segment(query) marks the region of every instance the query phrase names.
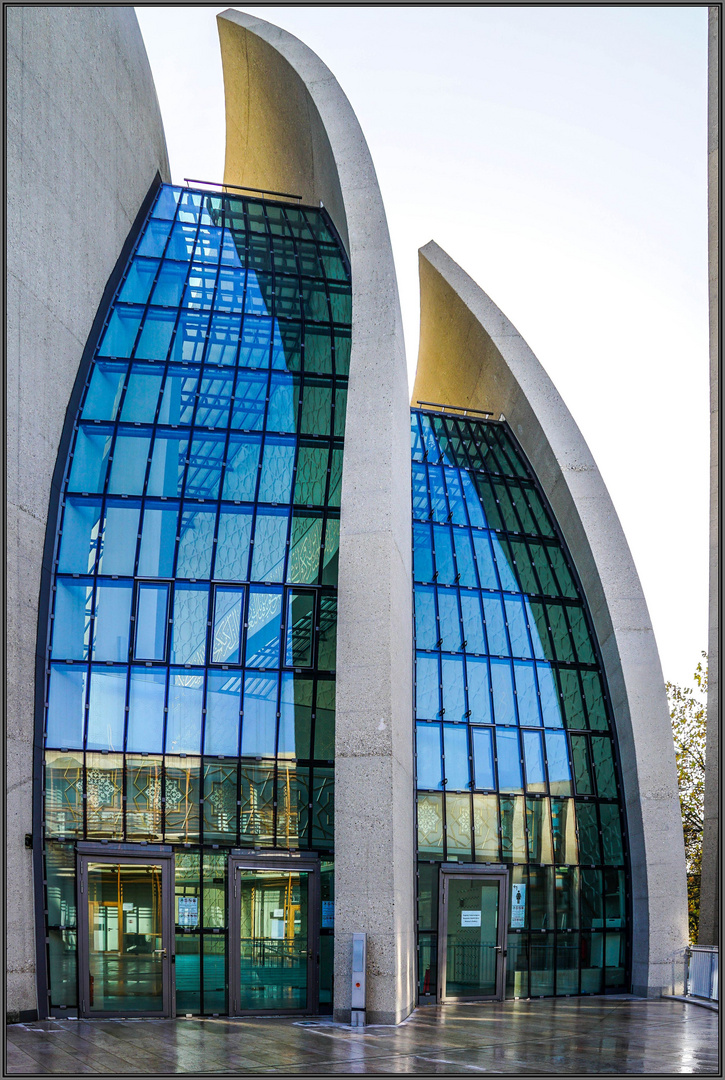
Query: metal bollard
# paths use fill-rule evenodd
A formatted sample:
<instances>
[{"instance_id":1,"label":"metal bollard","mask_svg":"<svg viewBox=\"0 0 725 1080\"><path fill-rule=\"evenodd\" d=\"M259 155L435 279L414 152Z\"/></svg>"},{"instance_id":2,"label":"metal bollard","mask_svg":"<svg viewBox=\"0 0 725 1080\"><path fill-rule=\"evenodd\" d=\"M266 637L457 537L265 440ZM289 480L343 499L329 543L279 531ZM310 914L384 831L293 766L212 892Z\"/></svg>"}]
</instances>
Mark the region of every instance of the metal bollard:
<instances>
[{"instance_id":1,"label":"metal bollard","mask_svg":"<svg viewBox=\"0 0 725 1080\"><path fill-rule=\"evenodd\" d=\"M365 1026L366 1020L366 933L352 933L352 975L351 998L351 1026L356 1027Z\"/></svg>"}]
</instances>

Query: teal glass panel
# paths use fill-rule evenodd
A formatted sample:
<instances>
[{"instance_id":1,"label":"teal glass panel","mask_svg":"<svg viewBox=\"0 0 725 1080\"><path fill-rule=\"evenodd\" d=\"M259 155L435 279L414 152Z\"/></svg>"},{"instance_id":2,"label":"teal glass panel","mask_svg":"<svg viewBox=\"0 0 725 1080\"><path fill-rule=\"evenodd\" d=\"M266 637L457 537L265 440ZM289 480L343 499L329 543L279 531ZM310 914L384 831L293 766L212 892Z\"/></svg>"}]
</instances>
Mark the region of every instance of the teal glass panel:
<instances>
[{"instance_id":1,"label":"teal glass panel","mask_svg":"<svg viewBox=\"0 0 725 1080\"><path fill-rule=\"evenodd\" d=\"M622 865L624 861L622 835L619 807L613 803L600 803L599 807L602 835L602 851L604 864L616 866Z\"/></svg>"},{"instance_id":2,"label":"teal glass panel","mask_svg":"<svg viewBox=\"0 0 725 1080\"><path fill-rule=\"evenodd\" d=\"M601 681L597 672L586 671L581 673L582 681L587 710L589 726L592 730L601 731L606 731L608 727L607 716Z\"/></svg>"},{"instance_id":3,"label":"teal glass panel","mask_svg":"<svg viewBox=\"0 0 725 1080\"><path fill-rule=\"evenodd\" d=\"M501 587L505 591L515 593L518 589L518 584L512 564L513 558L508 540L491 534L491 542Z\"/></svg>"},{"instance_id":4,"label":"teal glass panel","mask_svg":"<svg viewBox=\"0 0 725 1080\"><path fill-rule=\"evenodd\" d=\"M268 431L295 433L297 425L297 405L299 397L299 384L294 382L291 376L273 374L270 381L269 400L266 427Z\"/></svg>"},{"instance_id":5,"label":"teal glass panel","mask_svg":"<svg viewBox=\"0 0 725 1080\"><path fill-rule=\"evenodd\" d=\"M334 679L318 678L316 686L316 694L314 750L313 756L319 760L330 760L334 759L335 733L335 715L336 685ZM297 757L306 757L306 753L302 752L305 748L304 735L306 728L304 722L300 730L302 735L296 736ZM296 687L299 681L296 676L295 681Z\"/></svg>"},{"instance_id":6,"label":"teal glass panel","mask_svg":"<svg viewBox=\"0 0 725 1080\"><path fill-rule=\"evenodd\" d=\"M559 677L566 720L566 726L570 729L584 729L586 725L583 702L579 682L578 671L571 669L559 668Z\"/></svg>"},{"instance_id":7,"label":"teal glass panel","mask_svg":"<svg viewBox=\"0 0 725 1080\"><path fill-rule=\"evenodd\" d=\"M323 529L323 519L319 512L311 513L295 510L292 517L290 544L287 571L287 581L300 584L317 584L320 573L320 559ZM337 580L337 563L339 540L339 521L327 520L325 549L323 562L326 570L324 584L334 584Z\"/></svg>"},{"instance_id":8,"label":"teal glass panel","mask_svg":"<svg viewBox=\"0 0 725 1080\"><path fill-rule=\"evenodd\" d=\"M581 864L599 865L601 860L599 829L596 804L592 802L577 802L577 823L580 860Z\"/></svg>"},{"instance_id":9,"label":"teal glass panel","mask_svg":"<svg viewBox=\"0 0 725 1080\"><path fill-rule=\"evenodd\" d=\"M98 355L102 357L110 357L125 358L130 357L141 321L143 313L143 308L130 306L124 307L116 307L112 313L105 333L98 349Z\"/></svg>"},{"instance_id":10,"label":"teal glass panel","mask_svg":"<svg viewBox=\"0 0 725 1080\"><path fill-rule=\"evenodd\" d=\"M559 694L553 670L549 665L536 664L541 706L544 726L549 728L562 727L562 719L559 701Z\"/></svg>"},{"instance_id":11,"label":"teal glass panel","mask_svg":"<svg viewBox=\"0 0 725 1080\"><path fill-rule=\"evenodd\" d=\"M578 661L583 664L592 664L596 662L592 645L583 609L578 606L569 606L567 610L570 626Z\"/></svg>"},{"instance_id":12,"label":"teal glass panel","mask_svg":"<svg viewBox=\"0 0 725 1080\"><path fill-rule=\"evenodd\" d=\"M299 447L294 495L294 502L299 505L316 506L324 506L327 476L328 456L328 451L325 446L311 445Z\"/></svg>"},{"instance_id":13,"label":"teal glass panel","mask_svg":"<svg viewBox=\"0 0 725 1080\"><path fill-rule=\"evenodd\" d=\"M213 572L216 579L226 581L244 581L248 579L248 569L252 519L252 510L227 508L221 511L219 518L215 563Z\"/></svg>"},{"instance_id":14,"label":"teal glass panel","mask_svg":"<svg viewBox=\"0 0 725 1080\"><path fill-rule=\"evenodd\" d=\"M575 790L578 795L593 795L593 787L587 745L587 740L585 736L572 734L570 738Z\"/></svg>"},{"instance_id":15,"label":"teal glass panel","mask_svg":"<svg viewBox=\"0 0 725 1080\"><path fill-rule=\"evenodd\" d=\"M608 737L592 736L591 743L592 755L597 787L597 792L600 798L616 798L617 794L614 764L611 741Z\"/></svg>"},{"instance_id":16,"label":"teal glass panel","mask_svg":"<svg viewBox=\"0 0 725 1080\"><path fill-rule=\"evenodd\" d=\"M288 600L286 626L285 665L293 667L311 667L313 660L314 600L314 594L307 592L295 592L289 591Z\"/></svg>"},{"instance_id":17,"label":"teal glass panel","mask_svg":"<svg viewBox=\"0 0 725 1080\"><path fill-rule=\"evenodd\" d=\"M277 509L260 510L256 513L251 573L251 579L257 581L277 582L283 580L289 518L287 510Z\"/></svg>"},{"instance_id":18,"label":"teal glass panel","mask_svg":"<svg viewBox=\"0 0 725 1080\"><path fill-rule=\"evenodd\" d=\"M284 503L290 501L295 453L295 443L290 440L284 441L267 437L265 441L259 483L258 502Z\"/></svg>"},{"instance_id":19,"label":"teal glass panel","mask_svg":"<svg viewBox=\"0 0 725 1080\"><path fill-rule=\"evenodd\" d=\"M317 667L323 671L333 671L336 666L337 610L337 597L323 594L320 599Z\"/></svg>"},{"instance_id":20,"label":"teal glass panel","mask_svg":"<svg viewBox=\"0 0 725 1080\"><path fill-rule=\"evenodd\" d=\"M267 668L279 666L282 605L282 595L281 591L252 587L249 592L248 629L247 634L245 664L250 667Z\"/></svg>"},{"instance_id":21,"label":"teal glass panel","mask_svg":"<svg viewBox=\"0 0 725 1080\"><path fill-rule=\"evenodd\" d=\"M583 929L599 928L603 927L603 905L602 882L602 871L592 867L582 866L580 870L581 910L581 925ZM580 847L581 845L581 824L580 826Z\"/></svg>"},{"instance_id":22,"label":"teal glass panel","mask_svg":"<svg viewBox=\"0 0 725 1080\"><path fill-rule=\"evenodd\" d=\"M131 370L120 418L123 422L148 424L153 423L155 418L158 398L163 376L153 366L145 365L134 365Z\"/></svg>"},{"instance_id":23,"label":"teal glass panel","mask_svg":"<svg viewBox=\"0 0 725 1080\"><path fill-rule=\"evenodd\" d=\"M112 440L112 428L101 426L91 428L81 425L77 431L68 485L70 491L93 493L103 492Z\"/></svg>"},{"instance_id":24,"label":"teal glass panel","mask_svg":"<svg viewBox=\"0 0 725 1080\"><path fill-rule=\"evenodd\" d=\"M511 645L511 656L520 657L526 658L532 656L527 631L523 605L520 600L507 598L504 602L508 632Z\"/></svg>"}]
</instances>

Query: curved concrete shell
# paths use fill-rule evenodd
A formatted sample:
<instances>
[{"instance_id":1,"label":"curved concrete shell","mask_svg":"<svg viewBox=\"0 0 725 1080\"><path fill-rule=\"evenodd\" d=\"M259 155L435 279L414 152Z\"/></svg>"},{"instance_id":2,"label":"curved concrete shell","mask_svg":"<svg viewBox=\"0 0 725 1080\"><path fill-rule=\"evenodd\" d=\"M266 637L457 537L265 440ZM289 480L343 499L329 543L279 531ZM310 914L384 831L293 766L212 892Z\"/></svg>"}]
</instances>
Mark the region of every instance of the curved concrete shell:
<instances>
[{"instance_id":1,"label":"curved concrete shell","mask_svg":"<svg viewBox=\"0 0 725 1080\"><path fill-rule=\"evenodd\" d=\"M411 516L408 394L403 336L393 259L383 205L371 157L355 114L333 75L312 51L286 31L231 9L218 17L226 94L227 132L225 183L292 193L308 205L324 202L350 256L352 282L352 342L341 504L335 763L336 807L335 1017L350 1018L351 933L368 933L368 1021L398 1023L414 1005L414 858L413 835Z\"/></svg>"},{"instance_id":2,"label":"curved concrete shell","mask_svg":"<svg viewBox=\"0 0 725 1080\"><path fill-rule=\"evenodd\" d=\"M644 596L624 534L601 475L580 432L555 387L515 327L477 284L432 241L420 251L421 309L420 353L412 400L503 413L520 442L549 499L576 566L588 600L605 667L619 743L631 858L633 992L650 997L677 990L682 981L684 951L688 937L684 850L672 735L658 652Z\"/></svg>"},{"instance_id":3,"label":"curved concrete shell","mask_svg":"<svg viewBox=\"0 0 725 1080\"><path fill-rule=\"evenodd\" d=\"M169 179L166 146L154 85L137 20L131 7L28 7L7 9L7 150L8 575L8 673L7 696L8 772L7 957L7 1007L10 1015L32 1015L46 1004L36 1002L32 856L23 839L32 833L32 761L36 642L41 571L52 480L66 413L86 343L106 286L134 220L156 175Z\"/></svg>"}]
</instances>

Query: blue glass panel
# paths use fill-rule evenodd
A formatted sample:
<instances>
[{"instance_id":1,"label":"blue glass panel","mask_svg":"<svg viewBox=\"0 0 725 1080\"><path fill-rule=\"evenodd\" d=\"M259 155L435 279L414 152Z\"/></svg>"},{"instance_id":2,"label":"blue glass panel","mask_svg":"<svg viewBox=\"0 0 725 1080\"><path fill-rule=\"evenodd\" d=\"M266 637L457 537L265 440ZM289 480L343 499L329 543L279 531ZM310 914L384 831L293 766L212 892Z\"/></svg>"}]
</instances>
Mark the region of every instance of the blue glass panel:
<instances>
[{"instance_id":1,"label":"blue glass panel","mask_svg":"<svg viewBox=\"0 0 725 1080\"><path fill-rule=\"evenodd\" d=\"M288 524L288 511L271 509L263 511L258 509L256 517L251 575L251 579L257 581L283 581Z\"/></svg>"},{"instance_id":2,"label":"blue glass panel","mask_svg":"<svg viewBox=\"0 0 725 1080\"><path fill-rule=\"evenodd\" d=\"M256 368L269 367L272 335L272 320L267 317L256 317L252 314L245 316L243 324L238 363L242 367Z\"/></svg>"},{"instance_id":3,"label":"blue glass panel","mask_svg":"<svg viewBox=\"0 0 725 1080\"><path fill-rule=\"evenodd\" d=\"M128 657L132 588L130 583L111 581L105 581L97 584L93 648L93 659L105 661L126 661Z\"/></svg>"},{"instance_id":4,"label":"blue glass panel","mask_svg":"<svg viewBox=\"0 0 725 1080\"><path fill-rule=\"evenodd\" d=\"M270 394L266 427L268 431L285 432L295 433L297 424L297 406L296 402L298 391L291 376L284 374L273 374L270 381Z\"/></svg>"},{"instance_id":5,"label":"blue glass panel","mask_svg":"<svg viewBox=\"0 0 725 1080\"><path fill-rule=\"evenodd\" d=\"M241 628L244 589L228 589L216 587L215 596L214 623L212 645L212 659L213 663L238 664L240 655Z\"/></svg>"},{"instance_id":6,"label":"blue glass panel","mask_svg":"<svg viewBox=\"0 0 725 1080\"><path fill-rule=\"evenodd\" d=\"M456 571L454 565L450 529L445 526L433 526L437 580L441 584L454 584Z\"/></svg>"},{"instance_id":7,"label":"blue glass panel","mask_svg":"<svg viewBox=\"0 0 725 1080\"><path fill-rule=\"evenodd\" d=\"M242 756L274 756L275 748L278 677L275 673L270 675L246 674L244 682L244 694L241 751Z\"/></svg>"},{"instance_id":8,"label":"blue glass panel","mask_svg":"<svg viewBox=\"0 0 725 1080\"><path fill-rule=\"evenodd\" d=\"M466 643L466 652L471 653L485 653L486 649L479 596L477 593L469 593L462 591L460 595L464 639Z\"/></svg>"},{"instance_id":9,"label":"blue glass panel","mask_svg":"<svg viewBox=\"0 0 725 1080\"><path fill-rule=\"evenodd\" d=\"M445 523L449 518L449 510L446 498L443 476L443 469L440 467L429 466L428 471L432 517L435 522Z\"/></svg>"},{"instance_id":10,"label":"blue glass panel","mask_svg":"<svg viewBox=\"0 0 725 1080\"><path fill-rule=\"evenodd\" d=\"M261 436L240 435L232 434L229 441L222 498L226 500L254 501L261 444Z\"/></svg>"},{"instance_id":11,"label":"blue glass panel","mask_svg":"<svg viewBox=\"0 0 725 1080\"><path fill-rule=\"evenodd\" d=\"M504 792L517 792L522 791L522 778L518 732L514 730L509 731L498 728L496 732L497 763L498 769L499 791Z\"/></svg>"},{"instance_id":12,"label":"blue glass panel","mask_svg":"<svg viewBox=\"0 0 725 1080\"><path fill-rule=\"evenodd\" d=\"M171 668L169 675L168 710L165 753L180 753L199 754L201 749L201 727L204 678L201 674L194 674L184 670L175 670Z\"/></svg>"},{"instance_id":13,"label":"blue glass panel","mask_svg":"<svg viewBox=\"0 0 725 1080\"><path fill-rule=\"evenodd\" d=\"M250 590L245 664L252 667L269 668L278 666L280 654L280 634L282 607L282 590L276 590L252 587Z\"/></svg>"},{"instance_id":14,"label":"blue glass panel","mask_svg":"<svg viewBox=\"0 0 725 1080\"><path fill-rule=\"evenodd\" d=\"M412 460L420 463L423 459L423 447L419 427L419 418L417 413L411 413L411 448Z\"/></svg>"},{"instance_id":15,"label":"blue glass panel","mask_svg":"<svg viewBox=\"0 0 725 1080\"><path fill-rule=\"evenodd\" d=\"M164 503L154 504L147 501L145 505L138 570L138 575L144 577L172 577L179 508L178 503Z\"/></svg>"},{"instance_id":16,"label":"blue glass panel","mask_svg":"<svg viewBox=\"0 0 725 1080\"><path fill-rule=\"evenodd\" d=\"M452 524L467 526L468 523L466 515L462 490L458 472L448 467L444 471Z\"/></svg>"},{"instance_id":17,"label":"blue glass panel","mask_svg":"<svg viewBox=\"0 0 725 1080\"><path fill-rule=\"evenodd\" d=\"M474 587L478 586L470 534L467 529L458 528L453 530L457 566L460 585L466 587Z\"/></svg>"},{"instance_id":18,"label":"blue glass panel","mask_svg":"<svg viewBox=\"0 0 725 1080\"><path fill-rule=\"evenodd\" d=\"M180 194L178 216L178 220L184 222L196 222L199 218L199 213L201 205L201 196L199 193L183 190Z\"/></svg>"},{"instance_id":19,"label":"blue glass panel","mask_svg":"<svg viewBox=\"0 0 725 1080\"><path fill-rule=\"evenodd\" d=\"M440 454L433 430L430 418L426 415L421 414L419 418L420 420L422 438L424 450L424 456L429 462L434 463L439 460Z\"/></svg>"},{"instance_id":20,"label":"blue glass panel","mask_svg":"<svg viewBox=\"0 0 725 1080\"><path fill-rule=\"evenodd\" d=\"M539 712L538 697L533 664L517 660L514 664L515 683L518 711L521 725L536 726L541 726L541 718Z\"/></svg>"},{"instance_id":21,"label":"blue glass panel","mask_svg":"<svg viewBox=\"0 0 725 1080\"><path fill-rule=\"evenodd\" d=\"M501 600L498 596L483 595L482 599L489 654L495 656L504 656L510 654L505 630L503 610Z\"/></svg>"},{"instance_id":22,"label":"blue glass panel","mask_svg":"<svg viewBox=\"0 0 725 1080\"><path fill-rule=\"evenodd\" d=\"M441 641L440 648L446 652L458 652L461 648L461 629L460 625L457 590L451 589L437 588L440 637Z\"/></svg>"},{"instance_id":23,"label":"blue glass panel","mask_svg":"<svg viewBox=\"0 0 725 1080\"><path fill-rule=\"evenodd\" d=\"M166 673L165 669L132 668L130 679L128 726L126 740L126 751L137 753L161 753L163 741Z\"/></svg>"},{"instance_id":24,"label":"blue glass panel","mask_svg":"<svg viewBox=\"0 0 725 1080\"><path fill-rule=\"evenodd\" d=\"M92 580L80 580L57 578L53 625L52 654L55 659L88 659L92 587Z\"/></svg>"},{"instance_id":25,"label":"blue glass panel","mask_svg":"<svg viewBox=\"0 0 725 1080\"><path fill-rule=\"evenodd\" d=\"M158 257L162 255L166 244L171 226L171 221L151 220L147 225L142 238L137 249L137 254L145 256L153 256ZM153 216L156 217L156 209Z\"/></svg>"},{"instance_id":26,"label":"blue glass panel","mask_svg":"<svg viewBox=\"0 0 725 1080\"><path fill-rule=\"evenodd\" d=\"M159 264L157 260L142 258L136 258L131 265L118 297L119 300L128 303L145 305L147 301Z\"/></svg>"},{"instance_id":27,"label":"blue glass panel","mask_svg":"<svg viewBox=\"0 0 725 1080\"><path fill-rule=\"evenodd\" d=\"M553 670L548 664L536 664L544 727L562 727L562 719L559 694Z\"/></svg>"},{"instance_id":28,"label":"blue glass panel","mask_svg":"<svg viewBox=\"0 0 725 1080\"><path fill-rule=\"evenodd\" d=\"M206 363L232 366L236 364L238 347L241 334L241 314L228 314L214 311L211 318L208 347L206 357ZM185 313L189 318L191 313Z\"/></svg>"},{"instance_id":29,"label":"blue glass panel","mask_svg":"<svg viewBox=\"0 0 725 1080\"><path fill-rule=\"evenodd\" d=\"M247 287L245 299L245 312L261 316L270 314L269 307L264 297L264 292L271 293L269 286L272 280L267 275L259 274L250 269L247 274ZM264 291L260 284L260 278L265 285Z\"/></svg>"},{"instance_id":30,"label":"blue glass panel","mask_svg":"<svg viewBox=\"0 0 725 1080\"><path fill-rule=\"evenodd\" d=\"M221 475L221 470L225 448L225 435L207 434L209 435L195 435L192 440L185 489L185 496L195 498L214 499L218 498Z\"/></svg>"},{"instance_id":31,"label":"blue glass panel","mask_svg":"<svg viewBox=\"0 0 725 1080\"><path fill-rule=\"evenodd\" d=\"M226 509L220 513L214 570L214 577L219 580L232 581L243 581L247 579L252 518L252 511L244 509Z\"/></svg>"},{"instance_id":32,"label":"blue glass panel","mask_svg":"<svg viewBox=\"0 0 725 1080\"><path fill-rule=\"evenodd\" d=\"M477 490L468 473L462 471L460 475L463 493L471 526L475 528L484 528L486 525L486 519L482 508Z\"/></svg>"},{"instance_id":33,"label":"blue glass panel","mask_svg":"<svg viewBox=\"0 0 725 1080\"><path fill-rule=\"evenodd\" d=\"M195 262L205 262L215 264L219 262L221 245L224 234L222 229L208 226L204 226L199 229L194 254L194 258Z\"/></svg>"},{"instance_id":34,"label":"blue glass panel","mask_svg":"<svg viewBox=\"0 0 725 1080\"><path fill-rule=\"evenodd\" d=\"M475 788L486 790L495 790L493 748L493 736L492 729L472 727L472 736L475 771Z\"/></svg>"},{"instance_id":35,"label":"blue glass panel","mask_svg":"<svg viewBox=\"0 0 725 1080\"><path fill-rule=\"evenodd\" d=\"M476 555L476 560L481 589L497 590L499 585L494 566L488 532L473 533L473 539Z\"/></svg>"},{"instance_id":36,"label":"blue glass panel","mask_svg":"<svg viewBox=\"0 0 725 1080\"><path fill-rule=\"evenodd\" d=\"M153 218L169 219L173 219L175 215L178 202L181 193L179 189L164 185L160 191L152 212ZM146 227L143 243L154 226L160 226L164 228L167 235L170 225L168 221L151 221Z\"/></svg>"},{"instance_id":37,"label":"blue glass panel","mask_svg":"<svg viewBox=\"0 0 725 1080\"><path fill-rule=\"evenodd\" d=\"M284 440L267 437L265 440L260 479L258 498L260 502L282 503L290 501L291 494L295 453L295 444L293 440Z\"/></svg>"},{"instance_id":38,"label":"blue glass panel","mask_svg":"<svg viewBox=\"0 0 725 1080\"><path fill-rule=\"evenodd\" d=\"M546 778L544 764L544 758L542 742L542 733L535 731L523 731L522 735L526 772L526 785L528 791L545 793L546 789Z\"/></svg>"},{"instance_id":39,"label":"blue glass panel","mask_svg":"<svg viewBox=\"0 0 725 1080\"><path fill-rule=\"evenodd\" d=\"M496 724L516 724L516 717L513 690L511 665L509 661L492 659L490 663L494 713Z\"/></svg>"},{"instance_id":40,"label":"blue glass panel","mask_svg":"<svg viewBox=\"0 0 725 1080\"><path fill-rule=\"evenodd\" d=\"M501 583L501 588L505 591L519 592L519 588L514 571L506 554L502 545L496 536L492 532L491 537L497 567Z\"/></svg>"},{"instance_id":41,"label":"blue glass panel","mask_svg":"<svg viewBox=\"0 0 725 1080\"><path fill-rule=\"evenodd\" d=\"M208 599L208 585L194 585L182 586L176 585L174 600L171 654L171 663L203 665L205 661Z\"/></svg>"},{"instance_id":42,"label":"blue glass panel","mask_svg":"<svg viewBox=\"0 0 725 1080\"><path fill-rule=\"evenodd\" d=\"M98 350L98 356L105 357L129 358L131 354L143 313L143 307L116 307L113 311L103 338Z\"/></svg>"},{"instance_id":43,"label":"blue glass panel","mask_svg":"<svg viewBox=\"0 0 725 1080\"><path fill-rule=\"evenodd\" d=\"M93 666L91 672L88 719L87 725L86 746L88 750L98 750L123 751L127 671L127 667L97 667Z\"/></svg>"},{"instance_id":44,"label":"blue glass panel","mask_svg":"<svg viewBox=\"0 0 725 1080\"><path fill-rule=\"evenodd\" d=\"M558 732L547 730L545 734L546 740L546 753L549 776L550 791L552 795L571 795L571 775L568 756L566 734L562 731Z\"/></svg>"},{"instance_id":45,"label":"blue glass panel","mask_svg":"<svg viewBox=\"0 0 725 1080\"><path fill-rule=\"evenodd\" d=\"M168 612L168 585L141 584L139 587L137 608L135 658L146 660L164 660L166 651L166 635Z\"/></svg>"},{"instance_id":46,"label":"blue glass panel","mask_svg":"<svg viewBox=\"0 0 725 1080\"><path fill-rule=\"evenodd\" d=\"M158 308L148 308L142 331L135 353L136 358L151 360L165 360L167 355L176 319L176 313L173 309L168 311Z\"/></svg>"},{"instance_id":47,"label":"blue glass panel","mask_svg":"<svg viewBox=\"0 0 725 1080\"><path fill-rule=\"evenodd\" d=\"M164 433L157 431L153 447L152 458L147 486L147 495L173 497L181 493L189 436Z\"/></svg>"},{"instance_id":48,"label":"blue glass panel","mask_svg":"<svg viewBox=\"0 0 725 1080\"><path fill-rule=\"evenodd\" d=\"M472 723L491 723L491 697L489 683L489 673L488 664L485 659L468 657L466 661L469 708L471 712L470 719Z\"/></svg>"},{"instance_id":49,"label":"blue glass panel","mask_svg":"<svg viewBox=\"0 0 725 1080\"><path fill-rule=\"evenodd\" d=\"M178 321L169 360L176 363L190 362L195 363L201 362L206 342L206 336L209 325L209 313L192 311L184 308L179 314ZM236 351L236 339L231 343L232 351L231 359L226 358L225 350L215 351L217 337L212 333L207 354L208 361L218 363L234 363Z\"/></svg>"},{"instance_id":50,"label":"blue glass panel","mask_svg":"<svg viewBox=\"0 0 725 1080\"><path fill-rule=\"evenodd\" d=\"M464 673L463 658L444 656L441 661L443 700L446 720L460 721L464 719L466 710L464 691Z\"/></svg>"},{"instance_id":51,"label":"blue glass panel","mask_svg":"<svg viewBox=\"0 0 725 1080\"><path fill-rule=\"evenodd\" d=\"M244 273L233 269L222 269L219 275L214 305L216 309L229 312L242 312L244 305L244 293L245 277Z\"/></svg>"},{"instance_id":52,"label":"blue glass panel","mask_svg":"<svg viewBox=\"0 0 725 1080\"><path fill-rule=\"evenodd\" d=\"M127 369L127 363L119 364L108 362L97 361L94 367L81 415L84 420L115 420Z\"/></svg>"},{"instance_id":53,"label":"blue glass panel","mask_svg":"<svg viewBox=\"0 0 725 1080\"><path fill-rule=\"evenodd\" d=\"M100 427L89 428L82 425L77 432L68 486L71 491L94 493L103 491L107 464L112 442L112 429Z\"/></svg>"},{"instance_id":54,"label":"blue glass panel","mask_svg":"<svg viewBox=\"0 0 725 1080\"><path fill-rule=\"evenodd\" d=\"M183 306L197 310L210 308L213 302L216 274L216 268L202 264L193 264L190 268L188 282L184 293Z\"/></svg>"},{"instance_id":55,"label":"blue glass panel","mask_svg":"<svg viewBox=\"0 0 725 1080\"><path fill-rule=\"evenodd\" d=\"M98 543L98 531L100 519L101 499L79 498L68 497L65 504L58 567L60 573L78 573L85 574L93 571Z\"/></svg>"},{"instance_id":56,"label":"blue glass panel","mask_svg":"<svg viewBox=\"0 0 725 1080\"><path fill-rule=\"evenodd\" d=\"M166 258L178 260L188 263L192 256L197 231L195 227L178 221L173 227L166 251Z\"/></svg>"},{"instance_id":57,"label":"blue glass panel","mask_svg":"<svg viewBox=\"0 0 725 1080\"><path fill-rule=\"evenodd\" d=\"M60 748L83 748L83 730L85 714L86 686L88 675L86 667L67 666L60 664L51 664L48 705L46 746Z\"/></svg>"},{"instance_id":58,"label":"blue glass panel","mask_svg":"<svg viewBox=\"0 0 725 1080\"><path fill-rule=\"evenodd\" d=\"M108 499L106 507L100 542L100 551L98 567L99 574L107 575L132 576L134 572L137 540L139 528L140 502L128 500L115 502Z\"/></svg>"},{"instance_id":59,"label":"blue glass panel","mask_svg":"<svg viewBox=\"0 0 725 1080\"><path fill-rule=\"evenodd\" d=\"M114 448L108 488L110 494L142 495L143 491L151 441L151 434L147 431L118 433Z\"/></svg>"},{"instance_id":60,"label":"blue glass panel","mask_svg":"<svg viewBox=\"0 0 725 1080\"><path fill-rule=\"evenodd\" d=\"M443 724L443 730L444 740L446 788L448 791L468 788L470 780L467 727L463 725Z\"/></svg>"},{"instance_id":61,"label":"blue glass panel","mask_svg":"<svg viewBox=\"0 0 725 1080\"><path fill-rule=\"evenodd\" d=\"M438 638L436 620L435 597L435 590L431 587L418 586L415 590L415 621L416 647L423 649L435 649Z\"/></svg>"},{"instance_id":62,"label":"blue glass panel","mask_svg":"<svg viewBox=\"0 0 725 1080\"><path fill-rule=\"evenodd\" d=\"M201 383L195 418L196 426L216 428L227 426L233 385L233 372L216 372L212 375L207 374L202 378Z\"/></svg>"},{"instance_id":63,"label":"blue glass panel","mask_svg":"<svg viewBox=\"0 0 725 1080\"><path fill-rule=\"evenodd\" d=\"M179 578L210 578L213 541L216 519L216 508L196 508L185 503L181 515L176 575Z\"/></svg>"},{"instance_id":64,"label":"blue glass panel","mask_svg":"<svg viewBox=\"0 0 725 1080\"><path fill-rule=\"evenodd\" d=\"M439 690L439 674L438 657L416 653L416 716L421 719L435 719L440 711Z\"/></svg>"},{"instance_id":65,"label":"blue glass panel","mask_svg":"<svg viewBox=\"0 0 725 1080\"><path fill-rule=\"evenodd\" d=\"M417 723L416 728L416 767L417 785L418 789L437 790L442 789L442 763L441 724Z\"/></svg>"},{"instance_id":66,"label":"blue glass panel","mask_svg":"<svg viewBox=\"0 0 725 1080\"><path fill-rule=\"evenodd\" d=\"M248 372L238 373L231 418L231 425L232 429L253 430L262 430L264 422L265 404L265 399L267 391L268 377L266 373Z\"/></svg>"},{"instance_id":67,"label":"blue glass panel","mask_svg":"<svg viewBox=\"0 0 725 1080\"><path fill-rule=\"evenodd\" d=\"M432 552L431 529L429 525L413 524L413 551L414 577L415 581L429 582L433 580L433 561Z\"/></svg>"},{"instance_id":68,"label":"blue glass panel","mask_svg":"<svg viewBox=\"0 0 725 1080\"><path fill-rule=\"evenodd\" d=\"M225 672L211 672L207 675L205 732L204 741L204 754L234 757L238 755L239 737L239 725L241 702L241 677L239 673Z\"/></svg>"},{"instance_id":69,"label":"blue glass panel","mask_svg":"<svg viewBox=\"0 0 725 1080\"><path fill-rule=\"evenodd\" d=\"M200 372L198 368L180 367L176 369L170 368L165 379L163 396L159 413L159 423L173 425L191 425L193 417L195 398Z\"/></svg>"},{"instance_id":70,"label":"blue glass panel","mask_svg":"<svg viewBox=\"0 0 725 1080\"><path fill-rule=\"evenodd\" d=\"M512 656L528 658L532 655L526 626L523 606L521 600L506 597L504 601Z\"/></svg>"}]
</instances>

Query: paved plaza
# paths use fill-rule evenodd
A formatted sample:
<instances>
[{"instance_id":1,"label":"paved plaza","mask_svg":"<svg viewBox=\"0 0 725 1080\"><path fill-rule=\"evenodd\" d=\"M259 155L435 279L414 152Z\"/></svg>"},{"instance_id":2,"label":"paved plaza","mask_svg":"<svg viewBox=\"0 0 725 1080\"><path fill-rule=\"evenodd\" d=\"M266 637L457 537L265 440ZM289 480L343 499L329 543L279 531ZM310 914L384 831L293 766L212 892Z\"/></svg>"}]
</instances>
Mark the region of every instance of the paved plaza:
<instances>
[{"instance_id":1,"label":"paved plaza","mask_svg":"<svg viewBox=\"0 0 725 1080\"><path fill-rule=\"evenodd\" d=\"M181 1073L193 1075L226 1074L246 1075L459 1074L639 1074L718 1074L718 1013L688 1002L663 999L648 1001L627 996L617 996L420 1007L399 1027L372 1026L360 1031L325 1019L257 1018L232 1019L51 1021L12 1025L7 1028L7 1073L11 1075L151 1075Z\"/></svg>"}]
</instances>

